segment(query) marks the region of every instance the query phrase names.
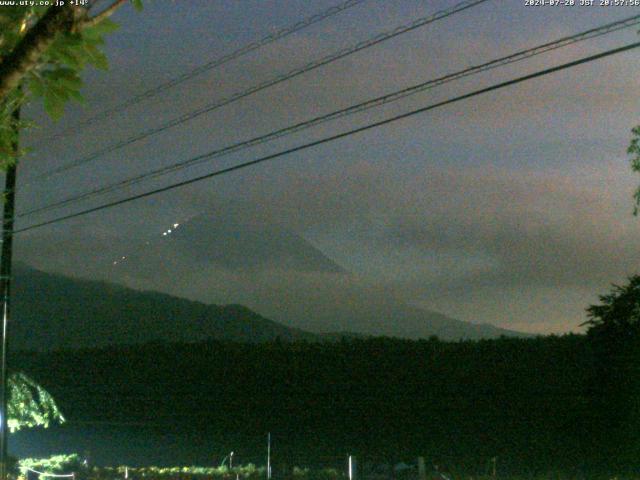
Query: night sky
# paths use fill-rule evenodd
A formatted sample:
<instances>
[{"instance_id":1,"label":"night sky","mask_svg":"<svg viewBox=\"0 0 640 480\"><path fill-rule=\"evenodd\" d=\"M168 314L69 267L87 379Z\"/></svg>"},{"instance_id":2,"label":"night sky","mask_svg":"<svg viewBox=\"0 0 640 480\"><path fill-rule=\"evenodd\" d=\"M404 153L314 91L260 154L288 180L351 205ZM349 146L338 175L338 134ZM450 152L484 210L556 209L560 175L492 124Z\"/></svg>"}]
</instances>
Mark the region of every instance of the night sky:
<instances>
[{"instance_id":1,"label":"night sky","mask_svg":"<svg viewBox=\"0 0 640 480\"><path fill-rule=\"evenodd\" d=\"M578 331L587 306L614 283L637 271L640 224L632 215L632 194L636 183L626 153L631 127L640 122L638 54L635 50L472 99L211 180L19 235L16 239L17 259L43 269L95 279L106 279L208 302L242 303L275 320L308 329L350 328L348 321L332 326L310 312L314 305L356 305L380 297L439 311L455 318L534 333ZM199 76L103 121L85 121L102 110L339 2L322 0L148 1L140 15L127 5L113 17L122 27L107 39L111 70L86 72L85 106L73 105L59 124L50 123L36 106L27 114L42 126L24 134L24 144L34 148L20 166L18 210L23 211L166 165L475 64L639 13L634 7L524 7L524 0L491 1L345 58L42 182L34 177L136 133L424 15L457 4L453 1L368 1L287 38ZM115 268L112 261L149 242L150 248L169 227L200 214L208 215L223 229L241 230L249 225L296 234L310 250L318 250L343 269L336 272L283 261L287 253L262 251L250 265L225 260L225 250L218 251L215 263L193 259L187 246L174 254L192 267L190 276L165 274L136 277ZM239 163L518 76L638 40L638 26L459 81L409 98L67 208L19 220L18 227ZM70 130L61 140L43 142L50 134ZM211 233L190 231L195 242ZM159 260L150 249L147 268Z\"/></svg>"}]
</instances>

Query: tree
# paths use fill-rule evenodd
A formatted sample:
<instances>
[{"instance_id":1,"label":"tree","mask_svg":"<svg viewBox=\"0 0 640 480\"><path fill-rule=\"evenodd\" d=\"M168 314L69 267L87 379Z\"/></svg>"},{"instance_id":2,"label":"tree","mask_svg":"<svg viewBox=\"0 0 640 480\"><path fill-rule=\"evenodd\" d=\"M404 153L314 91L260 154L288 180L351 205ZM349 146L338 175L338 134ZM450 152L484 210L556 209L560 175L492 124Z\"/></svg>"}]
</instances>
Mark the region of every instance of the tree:
<instances>
[{"instance_id":1,"label":"tree","mask_svg":"<svg viewBox=\"0 0 640 480\"><path fill-rule=\"evenodd\" d=\"M620 398L640 391L640 377L638 377L637 355L640 351L640 275L636 275L629 278L629 283L621 286L613 285L611 292L599 297L601 303L597 305L592 305L587 309L588 321L582 324L588 326L587 334L589 338L596 363L595 367L599 374L597 383L600 390L610 395L613 391Z\"/></svg>"},{"instance_id":2,"label":"tree","mask_svg":"<svg viewBox=\"0 0 640 480\"><path fill-rule=\"evenodd\" d=\"M601 304L590 306L587 310L589 320L582 325L588 325L588 334L615 338L621 341L637 339L640 329L640 274L630 277L628 284L623 286L614 285L611 292L599 297Z\"/></svg>"},{"instance_id":3,"label":"tree","mask_svg":"<svg viewBox=\"0 0 640 480\"><path fill-rule=\"evenodd\" d=\"M10 431L14 432L24 428L29 428L39 426L47 427L53 422L63 423L65 420L59 408L50 393L32 379L22 372L10 374L9 381L8 426Z\"/></svg>"},{"instance_id":4,"label":"tree","mask_svg":"<svg viewBox=\"0 0 640 480\"><path fill-rule=\"evenodd\" d=\"M600 443L615 446L612 450L603 452L603 458L611 459L616 458L624 465L631 465L640 454L640 367L637 362L640 357L640 275L631 276L627 285L614 285L609 293L599 297L600 304L591 306L587 309L588 321L583 324L588 326L587 333L594 361L593 375L590 388L594 395L594 409Z\"/></svg>"},{"instance_id":5,"label":"tree","mask_svg":"<svg viewBox=\"0 0 640 480\"><path fill-rule=\"evenodd\" d=\"M631 162L631 167L634 172L640 173L640 124L632 129L632 138L629 146L627 150L628 154L632 155ZM633 214L637 216L640 211L640 187L638 187L634 193L634 209Z\"/></svg>"},{"instance_id":6,"label":"tree","mask_svg":"<svg viewBox=\"0 0 640 480\"><path fill-rule=\"evenodd\" d=\"M0 165L3 169L15 162L23 151L14 149L19 131L28 124L14 115L20 106L35 98L41 98L48 115L57 120L63 115L65 104L71 99L82 101L80 91L82 84L80 74L87 64L106 69L108 65L106 57L101 50L105 35L116 29L118 25L108 19L126 0L115 0L100 12L92 15L91 8L76 4L89 2L82 0L72 2L68 0L61 6L3 6L0 10ZM136 8L141 8L141 0L131 0Z\"/></svg>"},{"instance_id":7,"label":"tree","mask_svg":"<svg viewBox=\"0 0 640 480\"><path fill-rule=\"evenodd\" d=\"M7 331L10 315L10 293L13 231L17 162L23 152L19 147L20 130L29 125L20 118L20 108L32 98L42 98L46 112L55 120L61 118L66 103L72 99L82 101L80 72L89 64L99 68L107 68L107 58L101 50L105 35L117 27L109 18L126 0L111 0L110 4L97 14L90 11L95 3L90 5L88 0L50 0L46 2L23 2L32 4L45 3L49 6L41 6L5 5L0 10L0 169L5 170L5 184L2 221L2 244L0 250L0 291L2 318L0 341L0 480L5 480L7 473L7 430L26 424L45 424L59 413L55 404L45 391L25 377L13 377L16 382L12 384L6 370ZM14 393L19 402L13 404L14 424L9 424ZM131 0L135 7L140 9L142 0Z\"/></svg>"}]
</instances>

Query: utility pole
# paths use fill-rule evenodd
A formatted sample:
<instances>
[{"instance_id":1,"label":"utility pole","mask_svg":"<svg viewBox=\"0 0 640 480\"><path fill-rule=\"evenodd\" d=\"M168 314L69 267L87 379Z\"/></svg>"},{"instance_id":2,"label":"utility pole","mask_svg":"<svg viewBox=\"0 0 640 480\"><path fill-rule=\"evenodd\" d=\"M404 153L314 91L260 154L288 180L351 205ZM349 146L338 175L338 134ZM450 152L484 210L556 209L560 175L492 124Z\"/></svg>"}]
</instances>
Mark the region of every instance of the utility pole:
<instances>
[{"instance_id":1,"label":"utility pole","mask_svg":"<svg viewBox=\"0 0 640 480\"><path fill-rule=\"evenodd\" d=\"M18 148L18 123L20 119L20 110L18 106L13 112L11 127L14 131L14 140L12 144L12 150L15 157L13 162L7 167L5 179L4 199L2 223L2 242L0 256L0 297L2 313L2 327L0 341L0 480L6 480L8 472L7 463L7 456L8 424L7 420L8 388L7 362L8 346L7 336L10 317L10 306L13 228L14 224L15 200Z\"/></svg>"}]
</instances>

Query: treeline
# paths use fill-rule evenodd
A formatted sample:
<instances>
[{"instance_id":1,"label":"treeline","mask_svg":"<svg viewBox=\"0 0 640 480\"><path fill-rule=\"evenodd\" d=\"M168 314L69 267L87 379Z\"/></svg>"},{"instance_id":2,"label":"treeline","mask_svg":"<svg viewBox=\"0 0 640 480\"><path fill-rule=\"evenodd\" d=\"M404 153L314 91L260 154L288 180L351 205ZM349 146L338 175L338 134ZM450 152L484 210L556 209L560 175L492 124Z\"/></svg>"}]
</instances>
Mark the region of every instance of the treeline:
<instances>
[{"instance_id":1,"label":"treeline","mask_svg":"<svg viewBox=\"0 0 640 480\"><path fill-rule=\"evenodd\" d=\"M159 427L236 435L262 454L265 432L272 432L278 453L273 461L293 465L327 464L329 459L343 459L345 451L373 463L422 456L441 467L483 475L491 458L496 457L501 472L538 474L554 470L576 473L621 471L633 467L620 452L619 440L614 433L618 424L625 421L626 412L608 410L608 392L599 388L602 366L588 337L577 335L523 339L506 338L473 342L409 341L385 338L344 340L334 343L286 343L246 344L215 341L195 344L158 344L42 354L20 352L12 360L53 394L69 421L145 422Z\"/></svg>"}]
</instances>

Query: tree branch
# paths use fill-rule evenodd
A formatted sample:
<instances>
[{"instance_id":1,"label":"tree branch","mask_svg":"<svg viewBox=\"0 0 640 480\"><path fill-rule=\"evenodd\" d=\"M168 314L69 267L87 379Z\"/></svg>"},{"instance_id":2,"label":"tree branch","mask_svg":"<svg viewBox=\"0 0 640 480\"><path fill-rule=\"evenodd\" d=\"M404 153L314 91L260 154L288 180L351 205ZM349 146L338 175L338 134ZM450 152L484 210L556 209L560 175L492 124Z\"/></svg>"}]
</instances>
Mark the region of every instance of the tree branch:
<instances>
[{"instance_id":1,"label":"tree branch","mask_svg":"<svg viewBox=\"0 0 640 480\"><path fill-rule=\"evenodd\" d=\"M19 86L25 75L31 70L36 67L41 56L53 42L57 34L73 31L83 10L73 6L57 7L52 6L25 35L12 51L0 61L0 102L4 102L10 92Z\"/></svg>"},{"instance_id":2,"label":"tree branch","mask_svg":"<svg viewBox=\"0 0 640 480\"><path fill-rule=\"evenodd\" d=\"M116 0L108 7L99 13L92 17L87 19L81 24L81 28L90 27L95 25L99 23L105 19L110 17L118 8L129 0Z\"/></svg>"}]
</instances>

